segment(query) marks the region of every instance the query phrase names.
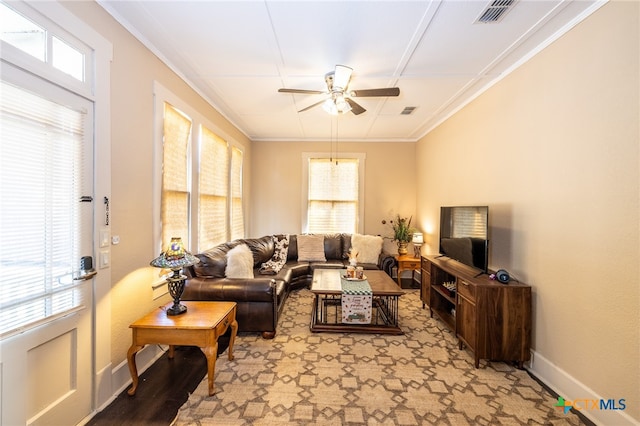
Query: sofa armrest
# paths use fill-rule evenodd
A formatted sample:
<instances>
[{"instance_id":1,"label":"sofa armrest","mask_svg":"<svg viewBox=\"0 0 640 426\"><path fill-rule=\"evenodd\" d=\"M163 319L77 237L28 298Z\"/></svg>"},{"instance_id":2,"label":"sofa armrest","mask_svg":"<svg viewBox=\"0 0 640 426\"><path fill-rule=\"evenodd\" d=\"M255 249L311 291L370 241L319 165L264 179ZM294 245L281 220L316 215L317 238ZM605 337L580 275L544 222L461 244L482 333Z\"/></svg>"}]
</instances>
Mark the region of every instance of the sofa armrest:
<instances>
[{"instance_id":1,"label":"sofa armrest","mask_svg":"<svg viewBox=\"0 0 640 426\"><path fill-rule=\"evenodd\" d=\"M272 278L238 279L220 278L212 278L196 277L186 281L185 288L182 299L185 300L224 300L240 302L273 302L275 296L276 286L276 280Z\"/></svg>"},{"instance_id":2,"label":"sofa armrest","mask_svg":"<svg viewBox=\"0 0 640 426\"><path fill-rule=\"evenodd\" d=\"M397 262L395 258L395 255L382 251L379 257L378 264L379 269L385 271L391 278L393 275L393 268L397 266Z\"/></svg>"}]
</instances>

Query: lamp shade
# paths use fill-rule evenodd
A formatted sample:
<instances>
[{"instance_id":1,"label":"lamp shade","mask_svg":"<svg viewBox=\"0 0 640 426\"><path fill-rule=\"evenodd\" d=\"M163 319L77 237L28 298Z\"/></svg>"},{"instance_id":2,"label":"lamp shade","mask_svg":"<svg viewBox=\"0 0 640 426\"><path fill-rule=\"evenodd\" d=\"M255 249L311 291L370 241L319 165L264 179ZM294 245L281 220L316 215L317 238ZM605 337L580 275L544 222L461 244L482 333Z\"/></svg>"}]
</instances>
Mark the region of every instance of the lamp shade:
<instances>
[{"instance_id":1,"label":"lamp shade","mask_svg":"<svg viewBox=\"0 0 640 426\"><path fill-rule=\"evenodd\" d=\"M339 93L334 93L331 98L328 99L323 103L322 108L327 112L332 115L343 114L349 112L352 108L345 98L343 94Z\"/></svg>"},{"instance_id":2,"label":"lamp shade","mask_svg":"<svg viewBox=\"0 0 640 426\"><path fill-rule=\"evenodd\" d=\"M186 276L181 274L182 267L190 266L200 261L197 257L192 255L186 251L180 237L173 237L167 249L156 258L151 261L150 265L156 267L166 269L170 269L174 272L166 278L168 286L169 292L174 301L173 305L166 310L167 315L179 315L187 312L187 307L179 302L184 290Z\"/></svg>"},{"instance_id":3,"label":"lamp shade","mask_svg":"<svg viewBox=\"0 0 640 426\"><path fill-rule=\"evenodd\" d=\"M423 234L421 233L415 233L413 234L412 243L415 244L422 244L424 243Z\"/></svg>"},{"instance_id":4,"label":"lamp shade","mask_svg":"<svg viewBox=\"0 0 640 426\"><path fill-rule=\"evenodd\" d=\"M166 250L150 262L150 265L155 267L167 269L180 269L186 266L190 266L199 262L199 259L185 250L182 241L180 237L173 237Z\"/></svg>"}]
</instances>

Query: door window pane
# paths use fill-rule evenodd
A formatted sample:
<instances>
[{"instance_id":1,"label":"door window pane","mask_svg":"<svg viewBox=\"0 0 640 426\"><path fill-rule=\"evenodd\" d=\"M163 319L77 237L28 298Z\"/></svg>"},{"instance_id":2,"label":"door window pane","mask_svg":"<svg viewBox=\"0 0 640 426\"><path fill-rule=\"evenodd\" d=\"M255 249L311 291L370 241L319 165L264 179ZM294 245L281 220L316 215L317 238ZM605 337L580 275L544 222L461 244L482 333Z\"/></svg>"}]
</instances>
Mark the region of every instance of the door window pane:
<instances>
[{"instance_id":1,"label":"door window pane","mask_svg":"<svg viewBox=\"0 0 640 426\"><path fill-rule=\"evenodd\" d=\"M70 75L80 81L84 81L84 65L85 61L84 54L57 37L53 36L52 39L52 65L56 68Z\"/></svg>"},{"instance_id":2,"label":"door window pane","mask_svg":"<svg viewBox=\"0 0 640 426\"><path fill-rule=\"evenodd\" d=\"M0 3L0 35L0 39L8 43L39 60L44 62L46 59L46 34L45 30L30 20L19 14L4 4Z\"/></svg>"},{"instance_id":3,"label":"door window pane","mask_svg":"<svg viewBox=\"0 0 640 426\"><path fill-rule=\"evenodd\" d=\"M73 272L79 268L81 221L80 202L83 172L84 123L86 113L59 104L2 81L0 88L0 125L2 132L0 143L0 238L4 248L0 253L0 335L8 333L81 305L80 281L73 281Z\"/></svg>"}]
</instances>

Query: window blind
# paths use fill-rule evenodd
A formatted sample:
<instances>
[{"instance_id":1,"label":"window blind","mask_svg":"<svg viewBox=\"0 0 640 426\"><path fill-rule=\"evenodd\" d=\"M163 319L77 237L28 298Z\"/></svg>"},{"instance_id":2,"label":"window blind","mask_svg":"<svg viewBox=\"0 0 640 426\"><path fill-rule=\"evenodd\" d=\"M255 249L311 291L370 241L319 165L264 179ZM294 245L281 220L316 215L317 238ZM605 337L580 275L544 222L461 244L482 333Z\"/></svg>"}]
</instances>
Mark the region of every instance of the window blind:
<instances>
[{"instance_id":1,"label":"window blind","mask_svg":"<svg viewBox=\"0 0 640 426\"><path fill-rule=\"evenodd\" d=\"M452 231L452 236L455 238L465 237L482 238L487 238L486 232L487 228L487 216L484 210L472 207L457 207L453 209L452 223L454 227Z\"/></svg>"},{"instance_id":2,"label":"window blind","mask_svg":"<svg viewBox=\"0 0 640 426\"><path fill-rule=\"evenodd\" d=\"M243 173L243 152L236 147L232 147L231 152L231 236L231 240L240 238L244 238L243 196L243 183L242 179Z\"/></svg>"},{"instance_id":3,"label":"window blind","mask_svg":"<svg viewBox=\"0 0 640 426\"><path fill-rule=\"evenodd\" d=\"M189 167L188 158L192 124L190 119L184 114L169 104L165 102L164 115L164 130L162 176L161 210L162 238L162 250L169 243L172 237L181 237L185 245L189 247L189 207L190 201L189 178Z\"/></svg>"},{"instance_id":4,"label":"window blind","mask_svg":"<svg viewBox=\"0 0 640 426\"><path fill-rule=\"evenodd\" d=\"M342 159L333 161L327 158L309 158L308 202L307 221L309 233L356 233L357 225L359 194L359 159Z\"/></svg>"},{"instance_id":5,"label":"window blind","mask_svg":"<svg viewBox=\"0 0 640 426\"><path fill-rule=\"evenodd\" d=\"M203 125L201 135L198 210L198 220L199 250L205 250L226 241L229 227L227 219L227 206L229 182L229 158L228 143Z\"/></svg>"},{"instance_id":6,"label":"window blind","mask_svg":"<svg viewBox=\"0 0 640 426\"><path fill-rule=\"evenodd\" d=\"M84 123L86 113L54 102L2 81L0 85L0 126L2 133L0 140L0 238L4 248L0 253L0 335L5 337L81 306L86 287L85 282L72 280L72 274L79 266L80 201L83 171Z\"/></svg>"}]
</instances>

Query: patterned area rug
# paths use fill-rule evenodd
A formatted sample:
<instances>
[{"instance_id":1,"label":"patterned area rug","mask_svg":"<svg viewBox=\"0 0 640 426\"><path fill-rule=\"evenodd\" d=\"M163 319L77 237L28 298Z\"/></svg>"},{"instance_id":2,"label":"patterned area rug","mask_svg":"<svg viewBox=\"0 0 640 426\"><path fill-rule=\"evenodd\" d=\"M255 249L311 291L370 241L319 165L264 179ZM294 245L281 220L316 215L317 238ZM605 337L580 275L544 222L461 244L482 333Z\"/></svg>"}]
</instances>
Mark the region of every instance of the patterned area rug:
<instances>
[{"instance_id":1,"label":"patterned area rug","mask_svg":"<svg viewBox=\"0 0 640 426\"><path fill-rule=\"evenodd\" d=\"M440 321L431 318L419 299L419 290L406 290L400 301L400 325L406 334L401 336L330 333L310 333L309 328L313 295L308 289L292 292L286 303L284 314L280 321L276 339L264 340L257 334L239 334L234 348L234 361L228 361L226 352L218 357L215 375L215 396L208 397L206 376L178 413L173 425L278 425L282 424L317 425L419 425L423 424L478 425L581 425L580 418L572 413L565 414L555 406L557 400L525 371L503 363L482 361L479 369L474 368L471 353L458 349L456 338Z\"/></svg>"}]
</instances>

